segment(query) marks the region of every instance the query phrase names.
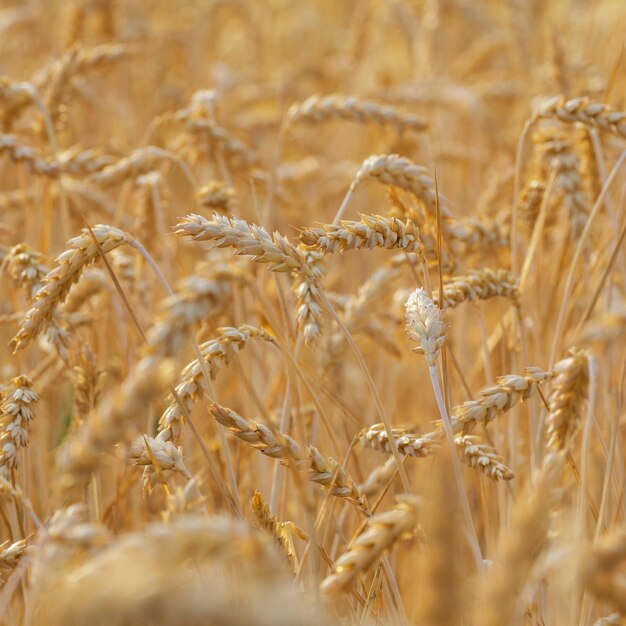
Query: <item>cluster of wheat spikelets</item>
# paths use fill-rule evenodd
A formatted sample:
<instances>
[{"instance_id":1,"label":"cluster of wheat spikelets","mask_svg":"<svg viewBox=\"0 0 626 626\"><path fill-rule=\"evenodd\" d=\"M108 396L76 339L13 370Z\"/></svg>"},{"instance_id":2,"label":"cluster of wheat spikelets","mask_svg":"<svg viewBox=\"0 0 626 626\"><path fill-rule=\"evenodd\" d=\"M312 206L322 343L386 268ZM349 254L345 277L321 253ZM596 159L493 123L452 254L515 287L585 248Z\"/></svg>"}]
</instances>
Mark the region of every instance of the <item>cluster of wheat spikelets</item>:
<instances>
[{"instance_id":1,"label":"cluster of wheat spikelets","mask_svg":"<svg viewBox=\"0 0 626 626\"><path fill-rule=\"evenodd\" d=\"M10 625L413 624L422 626L547 624L559 626L626 623L626 424L624 410L626 311L625 63L621 51L626 8L620 0L527 2L267 0L37 1L0 8L0 423L0 623Z\"/></svg>"}]
</instances>

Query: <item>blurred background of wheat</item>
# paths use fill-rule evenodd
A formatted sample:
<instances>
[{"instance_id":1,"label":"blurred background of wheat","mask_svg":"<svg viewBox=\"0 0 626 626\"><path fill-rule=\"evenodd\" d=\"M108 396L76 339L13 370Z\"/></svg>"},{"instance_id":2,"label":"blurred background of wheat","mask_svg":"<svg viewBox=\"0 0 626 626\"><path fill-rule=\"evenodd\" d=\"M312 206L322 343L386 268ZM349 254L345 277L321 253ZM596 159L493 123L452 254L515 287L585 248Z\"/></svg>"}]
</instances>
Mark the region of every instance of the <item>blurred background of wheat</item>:
<instances>
[{"instance_id":1,"label":"blurred background of wheat","mask_svg":"<svg viewBox=\"0 0 626 626\"><path fill-rule=\"evenodd\" d=\"M0 13L0 494L0 615L3 624L267 624L581 625L626 623L626 425L623 405L626 368L626 290L624 153L626 142L624 31L626 4L621 0L340 0L73 0L3 1Z\"/></svg>"}]
</instances>

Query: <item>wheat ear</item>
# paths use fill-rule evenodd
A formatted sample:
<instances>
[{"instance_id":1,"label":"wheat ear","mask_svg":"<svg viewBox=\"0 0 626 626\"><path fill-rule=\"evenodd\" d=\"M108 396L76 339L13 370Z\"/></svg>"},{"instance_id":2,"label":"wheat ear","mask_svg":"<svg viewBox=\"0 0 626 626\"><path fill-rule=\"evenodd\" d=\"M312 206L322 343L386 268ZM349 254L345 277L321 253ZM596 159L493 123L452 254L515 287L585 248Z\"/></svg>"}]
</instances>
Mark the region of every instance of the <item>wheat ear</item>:
<instances>
[{"instance_id":1,"label":"wheat ear","mask_svg":"<svg viewBox=\"0 0 626 626\"><path fill-rule=\"evenodd\" d=\"M571 437L576 431L587 395L589 382L588 355L584 350L571 349L568 357L558 362L554 367L555 375L552 392L549 399L550 411L547 420L547 442L549 447L557 451L566 448Z\"/></svg>"},{"instance_id":2,"label":"wheat ear","mask_svg":"<svg viewBox=\"0 0 626 626\"><path fill-rule=\"evenodd\" d=\"M29 440L28 432L30 423L34 417L33 406L40 398L33 388L32 382L27 376L21 375L12 380L10 386L2 395L0 406L0 475L10 481L12 474L11 470L17 467L19 450L28 446Z\"/></svg>"},{"instance_id":3,"label":"wheat ear","mask_svg":"<svg viewBox=\"0 0 626 626\"><path fill-rule=\"evenodd\" d=\"M443 293L443 308L453 308L466 301L486 300L495 297L504 297L510 299L514 306L519 306L519 279L515 277L507 270L494 270L487 268L472 270L463 275L454 277L444 282ZM434 291L433 296L434 300L439 301L439 293Z\"/></svg>"},{"instance_id":4,"label":"wheat ear","mask_svg":"<svg viewBox=\"0 0 626 626\"><path fill-rule=\"evenodd\" d=\"M334 94L325 96L313 95L300 104L291 105L287 115L287 120L290 125L296 123L317 124L334 119L350 120L362 123L369 122L384 126L392 126L399 131L408 130L420 132L428 128L427 122L417 115L401 112L397 108L372 101L363 100L355 96Z\"/></svg>"},{"instance_id":5,"label":"wheat ear","mask_svg":"<svg viewBox=\"0 0 626 626\"><path fill-rule=\"evenodd\" d=\"M26 347L41 332L49 325L57 306L64 302L72 285L78 280L84 268L98 258L100 252L89 231L85 229L80 236L74 238L69 241L67 250L57 257L55 266L42 280L42 286L35 295L33 306L26 314L20 325L18 332L12 340L11 345L16 352ZM104 225L97 225L91 229L102 251L106 253L122 245L139 246L138 242L129 234L117 228Z\"/></svg>"},{"instance_id":6,"label":"wheat ear","mask_svg":"<svg viewBox=\"0 0 626 626\"><path fill-rule=\"evenodd\" d=\"M266 456L279 459L285 464L298 468L309 470L309 479L330 489L332 495L345 499L364 510L367 508L366 500L358 491L357 485L342 467L332 458L324 455L315 447L310 445L303 447L286 434L273 430L262 424L247 420L230 409L213 403L210 408L212 414L219 423L226 427L238 438L253 446Z\"/></svg>"},{"instance_id":7,"label":"wheat ear","mask_svg":"<svg viewBox=\"0 0 626 626\"><path fill-rule=\"evenodd\" d=\"M416 496L403 495L397 497L397 504L393 509L375 515L368 520L367 527L350 544L347 549L333 564L332 572L321 582L321 592L328 594L347 590L359 574L365 572L389 549L405 534L413 530L417 523L419 500Z\"/></svg>"},{"instance_id":8,"label":"wheat ear","mask_svg":"<svg viewBox=\"0 0 626 626\"><path fill-rule=\"evenodd\" d=\"M374 215L362 215L360 221L352 221L342 220L339 225L330 224L319 228L307 228L300 235L300 240L304 243L315 247L327 254L342 251L361 248L370 249L377 247L389 249L399 249L409 252L417 253L421 260L425 259L417 228L409 220L403 222L397 218L390 218Z\"/></svg>"},{"instance_id":9,"label":"wheat ear","mask_svg":"<svg viewBox=\"0 0 626 626\"><path fill-rule=\"evenodd\" d=\"M592 128L597 128L602 131L610 133L619 137L626 138L626 113L618 111L606 104L593 102L588 97L580 97L566 100L563 96L552 98L535 113L535 118L555 117L563 122L574 123L578 122Z\"/></svg>"},{"instance_id":10,"label":"wheat ear","mask_svg":"<svg viewBox=\"0 0 626 626\"><path fill-rule=\"evenodd\" d=\"M158 440L178 442L182 425L184 418L178 401L182 401L186 409L191 412L195 402L203 391L206 392L203 369L197 358L184 367L180 375L181 381L176 387L177 400L172 399L169 406L160 417L158 428ZM200 350L210 376L213 380L221 368L227 366L232 358L253 339L260 339L274 344L274 338L263 330L247 325L243 325L238 328L227 327L219 328L217 337L200 345Z\"/></svg>"}]
</instances>

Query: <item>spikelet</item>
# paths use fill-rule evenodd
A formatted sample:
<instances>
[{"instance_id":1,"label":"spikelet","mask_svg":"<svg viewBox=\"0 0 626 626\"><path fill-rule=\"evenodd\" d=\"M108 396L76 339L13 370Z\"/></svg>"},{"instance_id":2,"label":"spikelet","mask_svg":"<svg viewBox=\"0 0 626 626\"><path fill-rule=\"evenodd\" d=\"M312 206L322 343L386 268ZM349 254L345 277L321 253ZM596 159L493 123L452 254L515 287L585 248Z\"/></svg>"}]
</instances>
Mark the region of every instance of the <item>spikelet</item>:
<instances>
[{"instance_id":1,"label":"spikelet","mask_svg":"<svg viewBox=\"0 0 626 626\"><path fill-rule=\"evenodd\" d=\"M399 131L407 130L422 131L428 129L428 124L421 118L415 115L401 112L394 107L367 100L362 100L355 96L332 95L324 96L313 95L302 103L291 105L286 118L290 124L299 123L317 124L332 119L351 120L362 123L368 122L386 126L392 126Z\"/></svg>"},{"instance_id":2,"label":"spikelet","mask_svg":"<svg viewBox=\"0 0 626 626\"><path fill-rule=\"evenodd\" d=\"M360 573L365 572L389 549L405 534L413 530L417 523L417 516L419 499L414 496L403 495L397 497L397 505L391 510L376 514L368 520L367 528L351 542L347 549L333 564L332 572L321 582L321 592L328 594L348 589L355 579Z\"/></svg>"},{"instance_id":3,"label":"spikelet","mask_svg":"<svg viewBox=\"0 0 626 626\"><path fill-rule=\"evenodd\" d=\"M550 411L547 420L547 443L550 448L558 451L567 447L571 436L575 433L583 408L584 402L587 396L589 383L588 356L586 352L574 348L569 351L569 356L556 364L554 368L555 376L552 392L549 399Z\"/></svg>"},{"instance_id":4,"label":"spikelet","mask_svg":"<svg viewBox=\"0 0 626 626\"><path fill-rule=\"evenodd\" d=\"M285 464L309 470L309 479L330 489L331 494L337 497L345 499L363 510L367 508L366 500L358 491L357 485L342 467L333 459L324 455L314 446L303 447L286 434L273 430L262 424L247 420L228 408L213 403L210 408L212 414L218 422L229 429L235 436L256 448L264 455L281 460Z\"/></svg>"}]
</instances>

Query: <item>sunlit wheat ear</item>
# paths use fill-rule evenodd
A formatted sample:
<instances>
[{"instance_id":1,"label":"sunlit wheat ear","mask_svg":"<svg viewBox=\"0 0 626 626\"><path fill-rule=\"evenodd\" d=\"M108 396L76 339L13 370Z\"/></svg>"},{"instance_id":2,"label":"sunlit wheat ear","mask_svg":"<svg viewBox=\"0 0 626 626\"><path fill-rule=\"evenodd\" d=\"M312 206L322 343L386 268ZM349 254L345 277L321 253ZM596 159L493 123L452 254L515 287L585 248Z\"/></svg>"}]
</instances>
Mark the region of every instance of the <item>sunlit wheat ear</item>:
<instances>
[{"instance_id":1,"label":"sunlit wheat ear","mask_svg":"<svg viewBox=\"0 0 626 626\"><path fill-rule=\"evenodd\" d=\"M431 434L422 436L416 435L403 428L394 428L392 431L399 453L403 455L418 457L425 457L435 454L439 448L439 437L436 437ZM391 452L388 436L383 424L375 424L370 426L361 438L362 445L390 454Z\"/></svg>"},{"instance_id":2,"label":"sunlit wheat ear","mask_svg":"<svg viewBox=\"0 0 626 626\"><path fill-rule=\"evenodd\" d=\"M576 431L588 393L589 379L588 353L583 350L571 349L568 357L558 362L554 367L555 377L552 386L553 388L549 398L550 412L547 419L547 445L554 450L561 450L567 447L570 439Z\"/></svg>"},{"instance_id":3,"label":"sunlit wheat ear","mask_svg":"<svg viewBox=\"0 0 626 626\"><path fill-rule=\"evenodd\" d=\"M332 495L345 499L363 510L367 509L366 499L358 492L358 487L350 475L331 457L325 456L314 446L302 446L289 436L264 425L245 419L230 409L213 403L210 408L212 414L219 423L228 428L233 435L256 448L264 455L281 460L285 465L308 470L310 480L329 488Z\"/></svg>"},{"instance_id":4,"label":"sunlit wheat ear","mask_svg":"<svg viewBox=\"0 0 626 626\"><path fill-rule=\"evenodd\" d=\"M287 113L287 120L290 125L297 123L313 125L334 119L350 120L361 123L371 123L393 127L400 131L404 130L421 131L428 129L428 122L416 115L403 112L391 106L372 101L360 99L358 96L336 95L321 96L315 95L301 103L292 105Z\"/></svg>"},{"instance_id":5,"label":"sunlit wheat ear","mask_svg":"<svg viewBox=\"0 0 626 626\"><path fill-rule=\"evenodd\" d=\"M100 186L109 186L118 184L128 179L133 178L150 171L154 170L157 165L172 159L172 154L160 148L152 146L148 146L137 150L129 156L107 166L89 176L88 181L93 184Z\"/></svg>"},{"instance_id":6,"label":"sunlit wheat ear","mask_svg":"<svg viewBox=\"0 0 626 626\"><path fill-rule=\"evenodd\" d=\"M189 480L191 476L183 460L182 449L175 446L171 441L164 441L144 435L132 444L129 453L129 457L135 466L153 467L153 459L155 460L159 470L163 473L168 472L177 473ZM144 493L148 492L151 486L150 481L150 474L144 474ZM146 482L146 476L149 476Z\"/></svg>"},{"instance_id":7,"label":"sunlit wheat ear","mask_svg":"<svg viewBox=\"0 0 626 626\"><path fill-rule=\"evenodd\" d=\"M400 188L412 194L425 204L432 216L436 215L437 195L434 180L429 174L427 168L417 165L407 158L394 154L374 155L365 160L360 168L352 185L352 189L366 180L377 180L383 184ZM452 213L448 207L448 200L439 193L438 200L442 216L452 217Z\"/></svg>"},{"instance_id":8,"label":"sunlit wheat ear","mask_svg":"<svg viewBox=\"0 0 626 626\"><path fill-rule=\"evenodd\" d=\"M415 496L402 495L397 498L398 502L393 509L375 515L369 519L365 530L352 541L345 552L335 561L331 573L321 582L321 592L328 594L348 590L358 575L367 571L381 558L386 550L391 549L400 538L414 529L417 523L420 500Z\"/></svg>"},{"instance_id":9,"label":"sunlit wheat ear","mask_svg":"<svg viewBox=\"0 0 626 626\"><path fill-rule=\"evenodd\" d=\"M0 570L3 570L4 575L10 574L11 571L14 570L17 565L27 552L29 545L28 540L22 539L12 543L8 540L0 544Z\"/></svg>"},{"instance_id":10,"label":"sunlit wheat ear","mask_svg":"<svg viewBox=\"0 0 626 626\"><path fill-rule=\"evenodd\" d=\"M24 144L16 136L8 134L0 134L0 154L4 155L10 160L15 163L24 165L27 170L32 173L41 176L53 178L60 176L62 172L62 168L60 164L43 156L43 154L37 149Z\"/></svg>"},{"instance_id":11,"label":"sunlit wheat ear","mask_svg":"<svg viewBox=\"0 0 626 626\"><path fill-rule=\"evenodd\" d=\"M445 342L445 329L444 314L428 295L424 289L418 289L412 292L405 304L406 314L406 328L409 338L420 345L413 350L424 354L430 367L436 366L439 353Z\"/></svg>"},{"instance_id":12,"label":"sunlit wheat ear","mask_svg":"<svg viewBox=\"0 0 626 626\"><path fill-rule=\"evenodd\" d=\"M296 318L299 330L307 344L314 345L320 333L322 309L320 302L320 291L319 282L325 272L322 256L315 250L310 250L303 246L295 246L277 231L271 235L263 228L235 217L229 217L214 213L211 220L195 214L191 214L181 219L174 231L179 237L188 237L197 241L211 241L218 247L232 247L238 255L252 256L254 261L269 264L271 271L290 272L293 277L293 290L296 297Z\"/></svg>"},{"instance_id":13,"label":"sunlit wheat ear","mask_svg":"<svg viewBox=\"0 0 626 626\"><path fill-rule=\"evenodd\" d=\"M460 255L464 255L472 253L480 253L487 249L501 249L510 246L510 227L499 218L494 219L488 216L465 216L463 217L447 217L442 222L442 226L453 250Z\"/></svg>"},{"instance_id":14,"label":"sunlit wheat ear","mask_svg":"<svg viewBox=\"0 0 626 626\"><path fill-rule=\"evenodd\" d=\"M626 113L614 109L606 104L594 102L585 96L568 100L560 96L554 98L543 105L535 114L536 118L554 117L564 122L573 123L580 123L626 139Z\"/></svg>"}]
</instances>

